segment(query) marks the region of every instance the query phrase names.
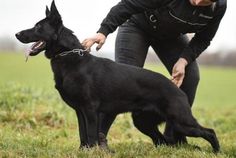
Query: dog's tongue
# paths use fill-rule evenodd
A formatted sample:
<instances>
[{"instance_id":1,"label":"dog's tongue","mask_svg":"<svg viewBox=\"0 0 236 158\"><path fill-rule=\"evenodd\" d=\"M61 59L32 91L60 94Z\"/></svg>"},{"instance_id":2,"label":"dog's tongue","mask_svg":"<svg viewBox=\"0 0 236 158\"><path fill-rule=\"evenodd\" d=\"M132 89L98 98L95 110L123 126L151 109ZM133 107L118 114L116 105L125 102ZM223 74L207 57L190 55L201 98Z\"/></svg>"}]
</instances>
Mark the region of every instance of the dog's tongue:
<instances>
[{"instance_id":1,"label":"dog's tongue","mask_svg":"<svg viewBox=\"0 0 236 158\"><path fill-rule=\"evenodd\" d=\"M25 52L25 60L27 63L29 55L34 53L45 43L42 41L38 41L34 43L33 43L30 48L30 49Z\"/></svg>"},{"instance_id":2,"label":"dog's tongue","mask_svg":"<svg viewBox=\"0 0 236 158\"><path fill-rule=\"evenodd\" d=\"M30 51L29 50L25 52L25 62L29 61L28 60L28 56L29 58Z\"/></svg>"}]
</instances>

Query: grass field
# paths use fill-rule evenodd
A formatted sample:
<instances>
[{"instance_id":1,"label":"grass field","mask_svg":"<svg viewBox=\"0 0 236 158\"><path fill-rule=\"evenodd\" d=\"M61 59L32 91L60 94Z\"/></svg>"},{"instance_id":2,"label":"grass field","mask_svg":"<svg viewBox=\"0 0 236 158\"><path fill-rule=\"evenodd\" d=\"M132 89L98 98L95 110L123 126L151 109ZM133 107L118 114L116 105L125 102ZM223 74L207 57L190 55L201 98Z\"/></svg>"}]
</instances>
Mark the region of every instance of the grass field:
<instances>
[{"instance_id":1,"label":"grass field","mask_svg":"<svg viewBox=\"0 0 236 158\"><path fill-rule=\"evenodd\" d=\"M135 129L130 118L130 114L119 115L111 128L108 138L110 147L115 150L115 154L107 153L96 148L89 150L79 150L79 136L76 116L73 110L63 103L54 87L53 76L49 65L49 61L42 55L32 58L25 64L23 53L0 53L0 157L40 157L44 158L59 157L103 157L107 158L114 157L118 158L149 157L171 157L175 158L178 157L185 158L194 157L198 158L213 157L221 158L226 157L236 157L236 98L235 94L236 82L236 69L230 68L226 68L200 67L201 71L201 79L195 103L192 111L201 124L215 129L221 145L221 152L216 155L212 153L210 145L205 140L194 138L188 138L189 144L201 146L201 150L197 150L190 146L185 145L176 147L163 146L156 148L152 145L151 140ZM156 71L167 74L162 66L146 65L147 68Z\"/></svg>"}]
</instances>

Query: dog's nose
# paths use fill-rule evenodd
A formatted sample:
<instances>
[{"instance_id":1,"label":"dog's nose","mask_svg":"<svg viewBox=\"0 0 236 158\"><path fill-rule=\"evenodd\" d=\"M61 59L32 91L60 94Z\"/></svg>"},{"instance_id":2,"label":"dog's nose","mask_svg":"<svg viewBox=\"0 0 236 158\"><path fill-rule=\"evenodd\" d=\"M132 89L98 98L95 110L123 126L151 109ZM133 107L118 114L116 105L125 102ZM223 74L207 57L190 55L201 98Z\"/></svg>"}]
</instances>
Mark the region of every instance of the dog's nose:
<instances>
[{"instance_id":1,"label":"dog's nose","mask_svg":"<svg viewBox=\"0 0 236 158\"><path fill-rule=\"evenodd\" d=\"M19 37L21 33L22 32L19 32L14 35L17 37Z\"/></svg>"}]
</instances>

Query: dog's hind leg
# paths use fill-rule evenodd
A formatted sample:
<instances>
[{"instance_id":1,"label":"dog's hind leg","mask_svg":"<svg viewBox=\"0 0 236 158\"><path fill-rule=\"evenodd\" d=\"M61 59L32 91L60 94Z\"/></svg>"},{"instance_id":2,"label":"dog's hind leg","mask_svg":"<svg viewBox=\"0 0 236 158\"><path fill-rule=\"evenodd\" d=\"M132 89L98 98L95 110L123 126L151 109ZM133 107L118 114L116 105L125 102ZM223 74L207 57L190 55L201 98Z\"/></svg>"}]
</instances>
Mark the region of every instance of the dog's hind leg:
<instances>
[{"instance_id":1,"label":"dog's hind leg","mask_svg":"<svg viewBox=\"0 0 236 158\"><path fill-rule=\"evenodd\" d=\"M116 117L116 114L107 114L100 112L99 111L98 122L99 130L98 128L99 134L99 146L104 149L110 150L108 146L106 136L107 138L107 134L113 122Z\"/></svg>"},{"instance_id":2,"label":"dog's hind leg","mask_svg":"<svg viewBox=\"0 0 236 158\"><path fill-rule=\"evenodd\" d=\"M99 119L98 117L99 121L99 133L103 133L106 137L109 130L117 115L115 114L107 114L100 112L99 115Z\"/></svg>"},{"instance_id":3,"label":"dog's hind leg","mask_svg":"<svg viewBox=\"0 0 236 158\"><path fill-rule=\"evenodd\" d=\"M174 130L173 125L171 123L167 121L166 124L164 132L164 136L166 139L168 143L168 144L172 145L187 144L187 141L186 136L184 136L178 132Z\"/></svg>"},{"instance_id":4,"label":"dog's hind leg","mask_svg":"<svg viewBox=\"0 0 236 158\"><path fill-rule=\"evenodd\" d=\"M196 121L197 125L195 123L192 125L187 125L183 123L182 123L177 122L173 123L175 130L184 135L192 137L201 137L208 141L211 145L213 149L214 152L218 152L220 150L220 146L217 138L215 133L213 129L211 129L205 128L201 126L200 126Z\"/></svg>"},{"instance_id":5,"label":"dog's hind leg","mask_svg":"<svg viewBox=\"0 0 236 158\"><path fill-rule=\"evenodd\" d=\"M136 128L144 134L150 137L155 145L167 144L167 143L164 137L160 131L158 129L158 123L159 125L162 121L162 119L158 117L157 113L151 112L135 111L137 112L132 112L132 116L133 122Z\"/></svg>"}]
</instances>

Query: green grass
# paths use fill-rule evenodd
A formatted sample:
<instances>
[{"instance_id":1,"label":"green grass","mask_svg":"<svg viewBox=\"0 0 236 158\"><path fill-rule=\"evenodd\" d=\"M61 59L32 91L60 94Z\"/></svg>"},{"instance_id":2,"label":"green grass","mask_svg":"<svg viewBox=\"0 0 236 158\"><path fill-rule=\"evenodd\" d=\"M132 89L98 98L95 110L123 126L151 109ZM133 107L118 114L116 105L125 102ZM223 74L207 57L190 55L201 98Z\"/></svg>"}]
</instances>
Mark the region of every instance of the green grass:
<instances>
[{"instance_id":1,"label":"green grass","mask_svg":"<svg viewBox=\"0 0 236 158\"><path fill-rule=\"evenodd\" d=\"M236 157L236 143L235 139L236 131L236 99L235 94L236 80L236 69L231 68L201 67L201 79L195 103L193 107L193 113L201 124L215 129L220 141L221 147L221 152L216 155L212 153L210 145L205 140L194 138L188 138L190 144L200 146L202 150L197 150L190 146L169 147L163 146L156 148L152 145L151 140L135 129L130 118L130 114L123 114L118 116L111 128L108 138L110 147L115 150L115 154L108 153L95 148L88 150L83 150L79 149L79 136L76 116L73 110L64 104L54 87L52 72L48 60L42 55L30 59L25 64L23 53L1 53L0 56L0 157L49 157L104 157L108 158L113 157L120 158L141 157L197 157L215 157L219 158L224 157ZM146 65L147 68L166 74L168 78L166 70L162 66Z\"/></svg>"}]
</instances>

